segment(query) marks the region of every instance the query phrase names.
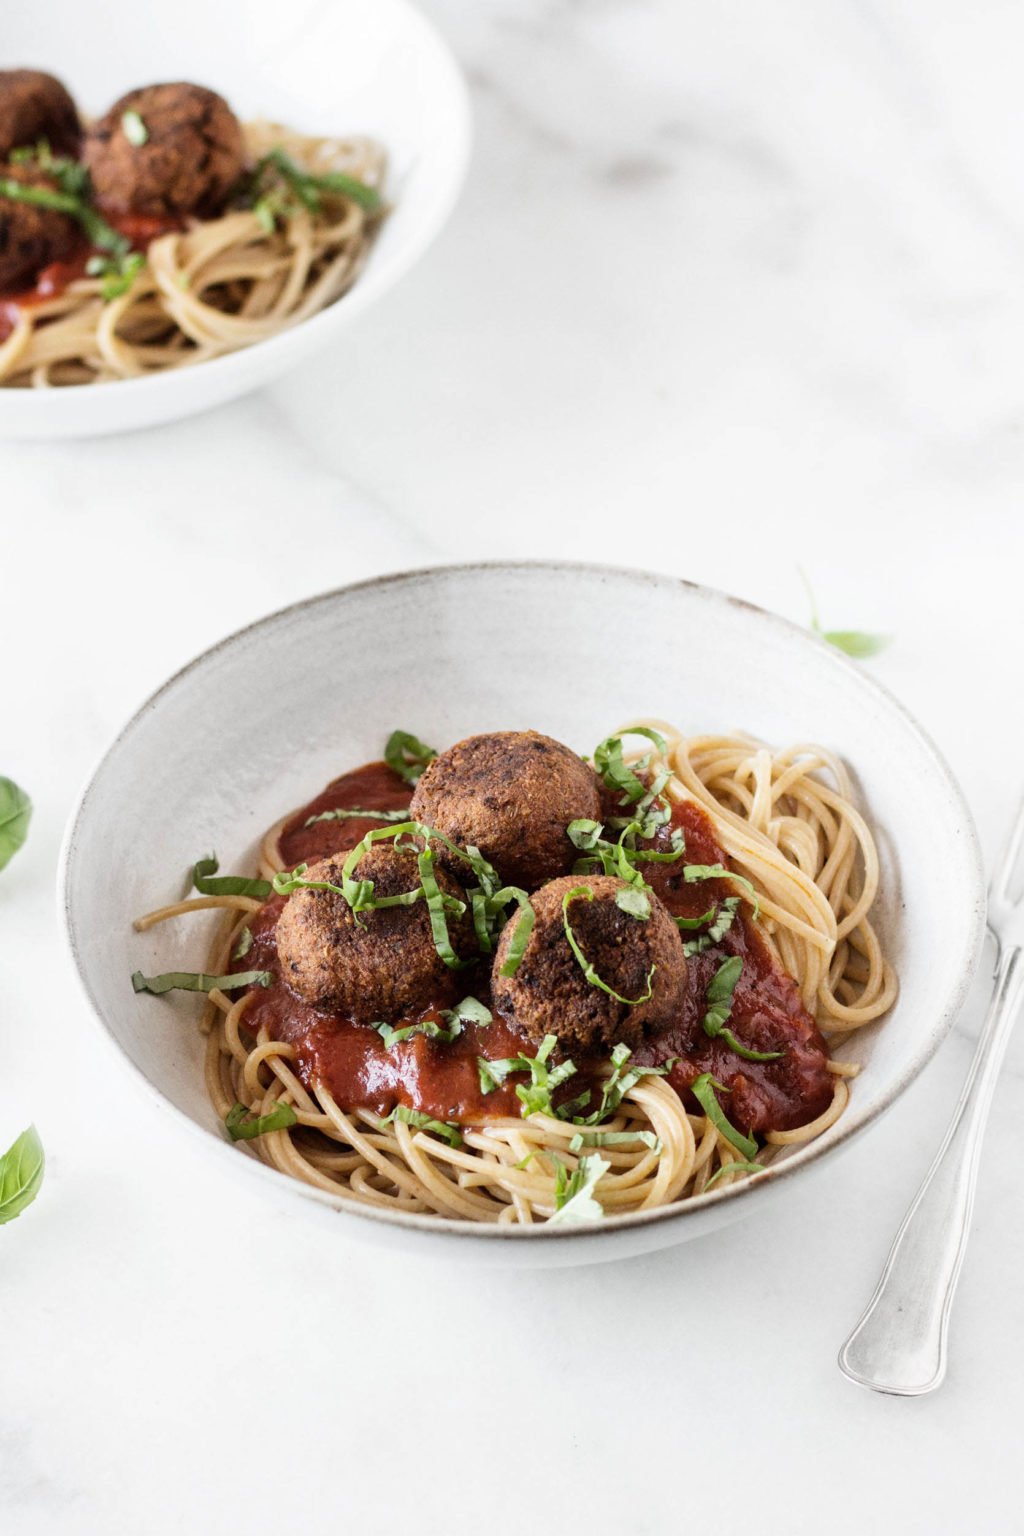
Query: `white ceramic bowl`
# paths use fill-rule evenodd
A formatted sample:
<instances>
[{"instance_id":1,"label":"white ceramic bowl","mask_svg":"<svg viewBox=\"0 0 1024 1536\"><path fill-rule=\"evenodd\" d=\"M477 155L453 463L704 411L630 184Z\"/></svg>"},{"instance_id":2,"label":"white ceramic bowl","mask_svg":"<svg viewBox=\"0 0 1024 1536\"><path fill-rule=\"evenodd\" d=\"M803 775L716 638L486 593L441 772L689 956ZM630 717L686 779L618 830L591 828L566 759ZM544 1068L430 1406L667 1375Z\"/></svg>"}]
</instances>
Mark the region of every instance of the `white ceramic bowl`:
<instances>
[{"instance_id":1,"label":"white ceramic bowl","mask_svg":"<svg viewBox=\"0 0 1024 1536\"><path fill-rule=\"evenodd\" d=\"M258 388L319 349L344 347L343 330L416 262L443 226L459 193L468 161L471 122L465 83L447 46L426 19L403 0L290 0L286 8L269 0L177 0L167 6L115 2L99 10L74 0L53 0L44 8L23 5L4 12L4 63L43 68L62 77L86 114L98 114L133 85L183 78L218 89L242 118L264 116L313 132L370 134L387 146L390 158L387 191L394 203L359 280L340 301L301 324L253 347L191 367L141 379L48 390L0 389L0 436L16 438L82 437L153 425L202 411Z\"/></svg>"},{"instance_id":2,"label":"white ceramic bowl","mask_svg":"<svg viewBox=\"0 0 1024 1536\"><path fill-rule=\"evenodd\" d=\"M797 1199L804 1175L885 1110L915 1077L945 1035L965 995L983 939L984 891L976 834L962 795L930 740L870 674L806 631L733 598L669 578L587 566L522 564L442 568L371 580L286 609L226 639L171 679L136 714L103 758L70 824L65 846L62 898L70 947L87 998L119 1056L148 1090L155 1105L202 1138L213 1164L261 1185L269 1196L328 1216L344 1210L354 1231L505 1263L574 1263L641 1252L693 1237L772 1198ZM583 1229L500 1228L381 1213L298 1183L246 1156L227 1142L205 1094L194 997L135 997L129 974L188 968L210 941L204 918L194 917L137 935L131 917L179 896L195 858L215 847L225 870L250 868L262 830L343 770L378 756L391 728L406 728L442 746L473 732L534 726L584 751L630 716L659 715L692 732L742 728L776 744L815 739L839 751L852 765L879 840L884 876L877 921L902 986L890 1018L860 1035L850 1053L865 1064L846 1113L833 1129L757 1180L684 1204Z\"/></svg>"}]
</instances>

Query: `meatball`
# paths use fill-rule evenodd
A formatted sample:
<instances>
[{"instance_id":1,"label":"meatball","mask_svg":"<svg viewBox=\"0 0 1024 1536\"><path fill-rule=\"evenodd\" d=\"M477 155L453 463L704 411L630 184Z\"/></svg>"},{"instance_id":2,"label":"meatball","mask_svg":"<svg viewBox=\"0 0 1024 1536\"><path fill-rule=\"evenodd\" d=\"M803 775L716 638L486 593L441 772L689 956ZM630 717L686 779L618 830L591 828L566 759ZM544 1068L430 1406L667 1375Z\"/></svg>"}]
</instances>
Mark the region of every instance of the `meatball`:
<instances>
[{"instance_id":1,"label":"meatball","mask_svg":"<svg viewBox=\"0 0 1024 1536\"><path fill-rule=\"evenodd\" d=\"M533 731L508 731L470 737L445 751L426 768L412 797L411 814L462 847L475 846L495 866L504 881L531 890L571 869L577 853L565 830L576 818L601 819L600 784L592 769L562 743ZM437 857L455 871L460 861L436 848Z\"/></svg>"},{"instance_id":2,"label":"meatball","mask_svg":"<svg viewBox=\"0 0 1024 1536\"><path fill-rule=\"evenodd\" d=\"M41 71L26 69L0 70L0 160L5 160L13 149L33 146L45 139L55 154L77 156L81 129L77 110L70 95L58 79Z\"/></svg>"},{"instance_id":3,"label":"meatball","mask_svg":"<svg viewBox=\"0 0 1024 1536\"><path fill-rule=\"evenodd\" d=\"M204 217L219 215L243 170L245 150L240 124L222 97L206 88L186 83L167 83L140 88L124 95L87 131L83 149L97 203L108 211L160 218L192 214Z\"/></svg>"},{"instance_id":4,"label":"meatball","mask_svg":"<svg viewBox=\"0 0 1024 1536\"><path fill-rule=\"evenodd\" d=\"M412 905L366 910L356 918L343 896L334 892L299 889L290 896L277 923L277 945L282 977L305 1002L335 1010L361 1023L388 1022L417 1017L433 1005L446 1006L459 998L457 973L442 961L433 942L429 911L423 898ZM381 843L371 848L356 865L356 878L373 880L377 897L395 895L418 888L420 881L415 851ZM473 929L468 916L448 913L448 930L453 949L462 957L471 949ZM344 855L333 856L310 867L306 878L341 884ZM442 892L462 900L463 892L443 870L435 871Z\"/></svg>"},{"instance_id":5,"label":"meatball","mask_svg":"<svg viewBox=\"0 0 1024 1536\"><path fill-rule=\"evenodd\" d=\"M610 1050L621 1041L633 1047L645 1033L667 1025L681 1013L687 984L687 970L679 930L658 898L649 892L650 915L641 919L617 906L616 896L630 887L616 877L602 876L568 876L546 884L530 898L536 919L520 963L513 977L500 974L521 916L517 914L505 927L496 952L492 981L494 1003L499 1013L536 1043L552 1033L567 1053L577 1048ZM563 921L563 900L577 886L591 890L592 900L581 895L569 903L568 916L577 944L602 981L627 1000L644 997L650 974L651 998L629 1007L589 980L570 945Z\"/></svg>"},{"instance_id":6,"label":"meatball","mask_svg":"<svg viewBox=\"0 0 1024 1536\"><path fill-rule=\"evenodd\" d=\"M0 194L0 291L22 288L31 285L39 271L50 263L70 254L81 241L81 230L76 220L69 214ZM51 191L58 190L50 179L23 165L0 166L0 179Z\"/></svg>"}]
</instances>

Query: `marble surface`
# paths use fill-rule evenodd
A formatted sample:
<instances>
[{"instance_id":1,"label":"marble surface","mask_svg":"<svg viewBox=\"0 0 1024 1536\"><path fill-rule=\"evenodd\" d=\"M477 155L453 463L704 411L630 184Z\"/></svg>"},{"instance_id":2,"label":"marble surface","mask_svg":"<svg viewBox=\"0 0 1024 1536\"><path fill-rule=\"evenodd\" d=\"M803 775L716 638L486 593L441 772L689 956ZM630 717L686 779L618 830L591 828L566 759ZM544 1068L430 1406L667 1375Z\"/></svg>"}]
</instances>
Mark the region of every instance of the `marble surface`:
<instances>
[{"instance_id":1,"label":"marble surface","mask_svg":"<svg viewBox=\"0 0 1024 1536\"><path fill-rule=\"evenodd\" d=\"M894 643L872 666L931 730L966 787L990 858L1000 845L1024 775L1021 638L1024 203L1019 8L994 0L713 7L668 0L434 0L429 7L467 67L478 117L475 161L461 209L427 261L331 355L230 409L163 430L81 445L0 445L4 685L0 770L27 785L37 802L30 843L0 880L0 1141L36 1120L50 1156L41 1199L0 1237L0 1524L22 1536L316 1528L514 1532L527 1528L832 1532L1019 1530L1016 1471L1024 1304L1016 1132L1024 1107L1024 1042L1013 1043L987 1141L975 1226L954 1319L950 1379L933 1399L890 1401L850 1387L834 1365L955 1099L984 1001L981 986L936 1062L883 1123L787 1205L685 1248L615 1267L506 1276L386 1257L355 1237L266 1211L255 1191L209 1179L201 1158L116 1075L75 992L54 919L53 880L62 828L83 777L119 723L165 675L229 629L295 598L375 572L462 557L566 556L659 566L806 619L798 564L811 574L826 623L889 631Z\"/></svg>"}]
</instances>

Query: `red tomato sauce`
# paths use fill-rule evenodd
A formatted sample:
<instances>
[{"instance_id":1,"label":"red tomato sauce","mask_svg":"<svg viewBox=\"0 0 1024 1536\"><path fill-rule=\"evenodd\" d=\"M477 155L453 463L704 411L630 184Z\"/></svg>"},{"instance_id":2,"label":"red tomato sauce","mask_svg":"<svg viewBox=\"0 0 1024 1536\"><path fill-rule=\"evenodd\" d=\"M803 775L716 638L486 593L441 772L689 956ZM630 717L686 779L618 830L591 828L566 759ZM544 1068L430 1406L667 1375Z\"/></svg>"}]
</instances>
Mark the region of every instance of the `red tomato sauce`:
<instances>
[{"instance_id":1,"label":"red tomato sauce","mask_svg":"<svg viewBox=\"0 0 1024 1536\"><path fill-rule=\"evenodd\" d=\"M730 1091L718 1096L731 1123L746 1132L790 1129L813 1120L828 1107L833 1094L825 1044L792 979L777 965L745 901L722 941L688 960L688 985L684 1009L670 1027L646 1039L633 1051L633 1063L656 1066L678 1057L667 1078L692 1109L697 1109L688 1087L701 1073L710 1072ZM444 1044L420 1034L387 1050L375 1028L306 1004L280 979L274 932L285 898L272 896L250 922L253 946L233 968L269 970L275 979L267 989L252 987L244 1024L253 1034L265 1025L271 1037L295 1044L298 1074L308 1088L322 1081L345 1111L363 1107L383 1116L400 1103L441 1120L477 1122L520 1113L514 1084L528 1081L522 1074L484 1096L475 1060L536 1054L536 1047L498 1016L487 1026L469 1024L455 1041ZM352 848L376 822L360 818L306 824L310 818L332 808L399 811L408 805L411 788L384 763L371 763L339 778L290 820L280 837L283 860L288 868ZM672 825L683 830L687 852L679 864L644 864L644 875L674 916L696 917L737 890L728 880L712 879L686 884L683 865L728 864L708 816L694 803L674 807ZM735 990L729 1028L748 1049L783 1052L775 1062L748 1062L702 1029L708 984L724 958L740 955L744 966ZM596 1089L589 1108L597 1107L600 1085L609 1072L607 1056L572 1051L578 1073L556 1094L556 1103L573 1098L586 1086ZM464 971L464 993L491 1005L487 962ZM668 847L669 831L664 829L655 846Z\"/></svg>"}]
</instances>

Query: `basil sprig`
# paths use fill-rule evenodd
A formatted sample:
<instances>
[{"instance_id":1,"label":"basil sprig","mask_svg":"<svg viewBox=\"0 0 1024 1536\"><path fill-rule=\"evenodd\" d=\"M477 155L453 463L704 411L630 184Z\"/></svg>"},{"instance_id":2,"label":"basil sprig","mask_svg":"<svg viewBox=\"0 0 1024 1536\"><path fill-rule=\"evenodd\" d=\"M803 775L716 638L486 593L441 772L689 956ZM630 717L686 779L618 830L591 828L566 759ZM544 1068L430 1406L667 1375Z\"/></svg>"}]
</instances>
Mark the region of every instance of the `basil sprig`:
<instances>
[{"instance_id":1,"label":"basil sprig","mask_svg":"<svg viewBox=\"0 0 1024 1536\"><path fill-rule=\"evenodd\" d=\"M131 978L134 991L160 995L173 990L180 990L200 992L237 990L250 985L258 985L265 988L270 986L273 979L272 972L254 970L218 976L201 973L171 972L147 978L138 970Z\"/></svg>"},{"instance_id":2,"label":"basil sprig","mask_svg":"<svg viewBox=\"0 0 1024 1536\"><path fill-rule=\"evenodd\" d=\"M44 1148L35 1126L31 1125L18 1137L0 1158L0 1225L15 1219L36 1199L43 1180L45 1165Z\"/></svg>"},{"instance_id":3,"label":"basil sprig","mask_svg":"<svg viewBox=\"0 0 1024 1536\"><path fill-rule=\"evenodd\" d=\"M456 1149L462 1145L462 1136L458 1124L440 1121L422 1112L411 1109L399 1103L389 1115L380 1119L378 1123L381 1128L397 1120L419 1129L431 1131Z\"/></svg>"},{"instance_id":4,"label":"basil sprig","mask_svg":"<svg viewBox=\"0 0 1024 1536\"><path fill-rule=\"evenodd\" d=\"M237 1101L225 1117L225 1128L233 1141L254 1139L268 1133L288 1128L298 1122L296 1112L288 1103L280 1102L266 1114L251 1118L249 1108Z\"/></svg>"},{"instance_id":5,"label":"basil sprig","mask_svg":"<svg viewBox=\"0 0 1024 1536\"><path fill-rule=\"evenodd\" d=\"M707 988L706 999L707 1008L703 1020L703 1029L709 1038L720 1038L735 1054L748 1061L765 1062L779 1059L786 1053L782 1051L760 1052L744 1046L727 1026L731 1015L734 991L743 969L743 960L738 956L731 956L718 967Z\"/></svg>"},{"instance_id":6,"label":"basil sprig","mask_svg":"<svg viewBox=\"0 0 1024 1536\"><path fill-rule=\"evenodd\" d=\"M708 1118L724 1138L739 1150L747 1160L753 1160L758 1150L757 1142L751 1137L746 1136L729 1122L716 1097L715 1089L725 1092L732 1091L709 1073L702 1073L689 1087Z\"/></svg>"},{"instance_id":7,"label":"basil sprig","mask_svg":"<svg viewBox=\"0 0 1024 1536\"><path fill-rule=\"evenodd\" d=\"M390 768L410 784L415 784L429 763L438 756L436 750L426 745L415 736L402 730L394 730L389 736L385 746L385 760Z\"/></svg>"},{"instance_id":8,"label":"basil sprig","mask_svg":"<svg viewBox=\"0 0 1024 1536\"><path fill-rule=\"evenodd\" d=\"M4 868L23 845L27 836L33 808L30 796L11 779L0 776L0 869Z\"/></svg>"},{"instance_id":9,"label":"basil sprig","mask_svg":"<svg viewBox=\"0 0 1024 1536\"><path fill-rule=\"evenodd\" d=\"M272 892L272 883L261 879L238 876L216 876L219 865L216 854L195 862L192 873L193 887L204 895L239 895L265 900Z\"/></svg>"},{"instance_id":10,"label":"basil sprig","mask_svg":"<svg viewBox=\"0 0 1024 1536\"><path fill-rule=\"evenodd\" d=\"M656 963L652 963L646 978L646 989L640 996L630 999L620 994L599 975L593 963L587 959L577 939L569 919L569 906L573 900L582 899L592 902L595 897L592 888L586 885L578 885L565 894L562 901L563 927L572 952L581 968L588 983L598 988L626 1007L634 1007L649 1000L652 995L653 977L657 969ZM650 910L648 902L648 916Z\"/></svg>"},{"instance_id":11,"label":"basil sprig","mask_svg":"<svg viewBox=\"0 0 1024 1536\"><path fill-rule=\"evenodd\" d=\"M489 1025L493 1018L491 1011L475 997L466 996L452 1010L441 1010L441 1018L447 1023L447 1028L430 1018L399 1028L394 1028L386 1023L377 1023L373 1026L381 1036L387 1050L419 1034L444 1043L451 1043L462 1034L466 1024L475 1024L480 1027Z\"/></svg>"}]
</instances>

